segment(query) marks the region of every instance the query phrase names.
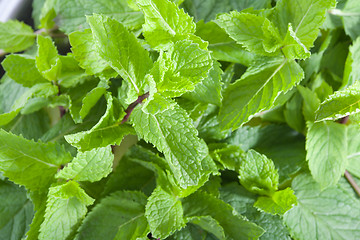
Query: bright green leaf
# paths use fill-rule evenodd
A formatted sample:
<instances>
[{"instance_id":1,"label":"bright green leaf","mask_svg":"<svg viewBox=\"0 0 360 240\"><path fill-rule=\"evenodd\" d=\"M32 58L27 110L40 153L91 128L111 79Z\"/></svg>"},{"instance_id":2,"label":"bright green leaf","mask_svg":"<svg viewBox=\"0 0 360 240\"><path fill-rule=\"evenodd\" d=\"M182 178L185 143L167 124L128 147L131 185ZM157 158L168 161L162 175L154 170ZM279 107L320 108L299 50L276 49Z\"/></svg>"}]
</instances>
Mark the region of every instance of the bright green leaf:
<instances>
[{"instance_id":1,"label":"bright green leaf","mask_svg":"<svg viewBox=\"0 0 360 240\"><path fill-rule=\"evenodd\" d=\"M271 197L259 197L253 206L261 210L269 213L275 215L275 214L282 215L293 207L297 202L296 196L294 194L293 190L290 188L286 188L286 189L275 192Z\"/></svg>"},{"instance_id":2,"label":"bright green leaf","mask_svg":"<svg viewBox=\"0 0 360 240\"><path fill-rule=\"evenodd\" d=\"M24 185L28 190L37 190L47 188L54 180L54 176L61 165L71 161L71 156L60 145L53 143L45 144L41 142L36 142L24 139L23 137L14 135L3 130L0 130L0 170L3 171L5 176L18 184Z\"/></svg>"},{"instance_id":3,"label":"bright green leaf","mask_svg":"<svg viewBox=\"0 0 360 240\"><path fill-rule=\"evenodd\" d=\"M165 191L161 187L157 187L151 195L148 200L146 207L145 215L147 219L152 233L154 237L159 238L165 238L175 231L180 229L186 225L183 218L183 210L182 205L179 199Z\"/></svg>"},{"instance_id":4,"label":"bright green leaf","mask_svg":"<svg viewBox=\"0 0 360 240\"><path fill-rule=\"evenodd\" d=\"M168 0L136 0L139 7L143 12L145 16L145 23L143 26L143 30L145 38L150 45L155 48L160 49L166 49L173 42L180 39L187 38L189 34L193 34L195 31L195 24L190 16L185 13L183 9L179 9L176 4Z\"/></svg>"},{"instance_id":5,"label":"bright green leaf","mask_svg":"<svg viewBox=\"0 0 360 240\"><path fill-rule=\"evenodd\" d=\"M298 85L297 88L303 99L303 114L306 121L315 121L315 113L318 108L320 104L320 101L315 92L312 91L308 88Z\"/></svg>"},{"instance_id":6,"label":"bright green leaf","mask_svg":"<svg viewBox=\"0 0 360 240\"><path fill-rule=\"evenodd\" d=\"M21 22L14 20L10 20L4 23L0 21L0 49L2 49L6 52L19 52L24 50L28 48L34 44L35 39L35 35L31 27Z\"/></svg>"},{"instance_id":7,"label":"bright green leaf","mask_svg":"<svg viewBox=\"0 0 360 240\"><path fill-rule=\"evenodd\" d=\"M283 44L282 49L281 49L284 54L285 57L289 59L305 59L309 57L310 57L311 53L310 52L307 48L300 40L295 33L291 24L289 24L287 33L284 40Z\"/></svg>"},{"instance_id":8,"label":"bright green leaf","mask_svg":"<svg viewBox=\"0 0 360 240\"><path fill-rule=\"evenodd\" d=\"M223 102L219 115L221 126L225 129L232 128L233 131L245 123L256 113L273 108L280 93L285 93L300 82L304 76L301 67L293 60L289 61L281 58L271 58L270 60L262 61L247 69L247 70L238 81L232 84L225 90Z\"/></svg>"},{"instance_id":9,"label":"bright green leaf","mask_svg":"<svg viewBox=\"0 0 360 240\"><path fill-rule=\"evenodd\" d=\"M360 229L357 227L360 223L360 208L359 201L353 197L345 190L337 186L330 187L322 191L320 185L314 181L310 175L303 174L296 177L292 182L292 186L298 199L299 204L295 206L284 215L284 220L292 236L296 239L324 239L355 240L360 234Z\"/></svg>"},{"instance_id":10,"label":"bright green leaf","mask_svg":"<svg viewBox=\"0 0 360 240\"><path fill-rule=\"evenodd\" d=\"M56 4L57 0L45 0L40 13L38 17L39 17L40 23L38 27L41 29L42 28L49 29L53 28L55 24L54 19L56 16L55 7L56 9Z\"/></svg>"},{"instance_id":11,"label":"bright green leaf","mask_svg":"<svg viewBox=\"0 0 360 240\"><path fill-rule=\"evenodd\" d=\"M213 159L221 164L223 168L228 169L235 171L238 171L239 168L246 155L242 149L237 145L224 144L218 143L220 144L211 144L210 143L209 148L211 151L211 155Z\"/></svg>"},{"instance_id":12,"label":"bright green leaf","mask_svg":"<svg viewBox=\"0 0 360 240\"><path fill-rule=\"evenodd\" d=\"M28 55L12 54L8 55L2 63L2 65L8 76L18 83L19 83L26 87L31 87L38 83L49 82L40 74L35 65L35 58ZM21 71L19 70L21 67Z\"/></svg>"},{"instance_id":13,"label":"bright green leaf","mask_svg":"<svg viewBox=\"0 0 360 240\"><path fill-rule=\"evenodd\" d=\"M121 124L122 119L125 115L124 111L120 104L118 100L112 98L111 94L106 94L107 104L107 108L105 114L101 118L98 123L89 130L68 135L65 136L66 141L72 145L76 147L82 151L87 151L99 147L105 147L111 144L116 145L120 144L124 136L130 134L134 134L134 131L130 125L126 124Z\"/></svg>"},{"instance_id":14,"label":"bright green leaf","mask_svg":"<svg viewBox=\"0 0 360 240\"><path fill-rule=\"evenodd\" d=\"M66 239L71 232L73 227L86 215L87 211L87 206L93 204L94 200L86 194L84 190L80 188L79 184L73 181L70 181L61 185L50 187L45 212L44 221L41 225L39 239L42 240L50 239L59 240Z\"/></svg>"},{"instance_id":15,"label":"bright green leaf","mask_svg":"<svg viewBox=\"0 0 360 240\"><path fill-rule=\"evenodd\" d=\"M306 144L307 153L306 158L308 162L310 171L315 180L320 183L321 187L324 188L335 185L343 174L347 165L347 159L346 155L347 151L347 146L346 135L347 129L345 125L328 121L322 121L324 122L313 123L309 123Z\"/></svg>"},{"instance_id":16,"label":"bright green leaf","mask_svg":"<svg viewBox=\"0 0 360 240\"><path fill-rule=\"evenodd\" d=\"M107 240L126 240L124 239L133 240L137 240L137 237L142 237L148 233L148 225L145 216L145 206L147 199L143 193L133 191L118 191L105 198L98 204L97 204L85 219L82 225L79 229L76 239L81 240L96 240L100 239Z\"/></svg>"},{"instance_id":17,"label":"bright green leaf","mask_svg":"<svg viewBox=\"0 0 360 240\"><path fill-rule=\"evenodd\" d=\"M360 84L356 84L340 91L337 91L333 94L329 96L326 100L321 103L316 113L316 121L327 120L335 120L347 116L360 112Z\"/></svg>"},{"instance_id":18,"label":"bright green leaf","mask_svg":"<svg viewBox=\"0 0 360 240\"><path fill-rule=\"evenodd\" d=\"M131 33L120 23L115 20L109 18L101 15L94 15L87 18L92 30L93 36L97 45L97 49L102 59L103 59L128 82L130 87L128 95L127 103L131 103L137 99L137 97L145 93L144 89L146 86L145 76L152 67L152 62L147 52L140 44L136 37Z\"/></svg>"},{"instance_id":19,"label":"bright green leaf","mask_svg":"<svg viewBox=\"0 0 360 240\"><path fill-rule=\"evenodd\" d=\"M110 146L102 148L96 148L90 151L82 152L78 152L77 156L67 166L57 173L56 178L62 178L67 180L86 181L94 182L99 180L107 176L112 170L112 165L114 157L111 150Z\"/></svg>"},{"instance_id":20,"label":"bright green leaf","mask_svg":"<svg viewBox=\"0 0 360 240\"><path fill-rule=\"evenodd\" d=\"M60 75L61 67L62 67L62 63L59 57L58 52L54 44L51 39L52 38L44 37L42 35L38 35L37 39L37 43L38 49L36 59L36 66L39 71L43 76L45 78L50 81L57 81L57 80Z\"/></svg>"},{"instance_id":21,"label":"bright green leaf","mask_svg":"<svg viewBox=\"0 0 360 240\"><path fill-rule=\"evenodd\" d=\"M167 52L163 52L156 63L155 63L151 73L156 83L157 90L162 93L163 96L175 97L179 96L186 92L193 91L196 85L206 78L208 71L212 66L212 62L210 54L207 50L201 49L199 45L188 40L183 40L175 43Z\"/></svg>"},{"instance_id":22,"label":"bright green leaf","mask_svg":"<svg viewBox=\"0 0 360 240\"><path fill-rule=\"evenodd\" d=\"M240 164L239 175L240 183L248 190L255 193L263 195L267 195L271 196L277 189L278 181L279 176L273 162L265 156L251 149L247 152L246 157Z\"/></svg>"}]
</instances>

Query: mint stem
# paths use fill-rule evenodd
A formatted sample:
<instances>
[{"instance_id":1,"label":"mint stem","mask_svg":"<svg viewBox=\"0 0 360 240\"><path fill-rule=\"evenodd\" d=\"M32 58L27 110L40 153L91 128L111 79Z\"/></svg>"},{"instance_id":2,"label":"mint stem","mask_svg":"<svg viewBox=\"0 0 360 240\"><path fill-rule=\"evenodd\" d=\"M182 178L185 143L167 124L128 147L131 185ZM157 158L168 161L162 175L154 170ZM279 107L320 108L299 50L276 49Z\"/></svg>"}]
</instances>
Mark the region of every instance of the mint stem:
<instances>
[{"instance_id":1,"label":"mint stem","mask_svg":"<svg viewBox=\"0 0 360 240\"><path fill-rule=\"evenodd\" d=\"M350 184L354 190L358 195L360 198L360 188L355 181L350 173L346 170L345 171L345 176L347 180Z\"/></svg>"},{"instance_id":2,"label":"mint stem","mask_svg":"<svg viewBox=\"0 0 360 240\"><path fill-rule=\"evenodd\" d=\"M140 96L139 96L137 100L129 105L126 110L125 109L126 114L123 119L122 118L121 124L125 123L129 118L132 112L137 105L143 102L143 100L149 97L149 92L148 92L144 94Z\"/></svg>"}]
</instances>

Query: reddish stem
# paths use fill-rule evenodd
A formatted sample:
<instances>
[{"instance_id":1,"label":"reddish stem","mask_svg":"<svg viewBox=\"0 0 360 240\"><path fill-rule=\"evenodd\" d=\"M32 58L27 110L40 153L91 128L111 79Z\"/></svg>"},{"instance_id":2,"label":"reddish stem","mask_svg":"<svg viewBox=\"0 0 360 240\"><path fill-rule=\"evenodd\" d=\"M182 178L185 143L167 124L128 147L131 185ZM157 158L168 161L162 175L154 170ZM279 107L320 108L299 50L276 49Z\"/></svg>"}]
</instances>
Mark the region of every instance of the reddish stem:
<instances>
[{"instance_id":1,"label":"reddish stem","mask_svg":"<svg viewBox=\"0 0 360 240\"><path fill-rule=\"evenodd\" d=\"M129 118L132 112L137 105L143 102L143 100L149 97L149 92L148 92L144 94L140 96L139 96L137 100L129 105L126 110L125 109L126 114L123 119L122 118L121 124L125 123Z\"/></svg>"}]
</instances>

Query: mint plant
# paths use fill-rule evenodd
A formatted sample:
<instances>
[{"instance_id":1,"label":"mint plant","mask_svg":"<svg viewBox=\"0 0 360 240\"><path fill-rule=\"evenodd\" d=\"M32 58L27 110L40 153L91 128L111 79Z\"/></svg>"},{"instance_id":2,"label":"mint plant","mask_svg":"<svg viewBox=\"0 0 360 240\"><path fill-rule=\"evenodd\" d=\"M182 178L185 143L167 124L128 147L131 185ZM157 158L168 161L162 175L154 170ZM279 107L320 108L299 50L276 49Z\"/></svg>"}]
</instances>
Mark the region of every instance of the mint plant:
<instances>
[{"instance_id":1,"label":"mint plant","mask_svg":"<svg viewBox=\"0 0 360 240\"><path fill-rule=\"evenodd\" d=\"M360 239L360 116L360 74L359 5L356 0L258 0L254 1L146 0L33 0L33 14L36 30L14 19L0 24L0 47L3 57L1 64L5 71L0 86L0 239L88 239L127 239L136 240L157 239L218 240L265 239Z\"/></svg>"}]
</instances>

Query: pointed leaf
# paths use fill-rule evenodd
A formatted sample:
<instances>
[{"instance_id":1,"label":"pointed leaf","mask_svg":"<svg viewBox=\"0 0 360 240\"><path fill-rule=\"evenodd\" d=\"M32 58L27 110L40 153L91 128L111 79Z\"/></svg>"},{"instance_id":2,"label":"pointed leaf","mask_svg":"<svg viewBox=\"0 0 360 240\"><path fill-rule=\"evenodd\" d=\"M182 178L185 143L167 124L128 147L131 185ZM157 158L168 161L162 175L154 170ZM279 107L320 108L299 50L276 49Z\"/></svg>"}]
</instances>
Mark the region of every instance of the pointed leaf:
<instances>
[{"instance_id":1,"label":"pointed leaf","mask_svg":"<svg viewBox=\"0 0 360 240\"><path fill-rule=\"evenodd\" d=\"M6 52L19 52L24 50L28 48L34 44L35 39L35 35L31 27L21 22L14 20L10 20L4 23L0 21L0 49L2 49Z\"/></svg>"},{"instance_id":2,"label":"pointed leaf","mask_svg":"<svg viewBox=\"0 0 360 240\"><path fill-rule=\"evenodd\" d=\"M242 160L240 165L239 174L240 183L248 190L255 193L263 195L267 195L271 196L277 189L278 181L279 176L273 162L264 155L263 155L251 149L247 153L246 158Z\"/></svg>"},{"instance_id":3,"label":"pointed leaf","mask_svg":"<svg viewBox=\"0 0 360 240\"><path fill-rule=\"evenodd\" d=\"M62 63L58 55L58 52L54 44L51 39L52 38L44 37L42 35L38 35L37 39L37 43L38 49L36 59L36 66L39 71L43 76L45 78L50 81L57 81L57 80L60 75L61 67L62 67Z\"/></svg>"},{"instance_id":4,"label":"pointed leaf","mask_svg":"<svg viewBox=\"0 0 360 240\"><path fill-rule=\"evenodd\" d=\"M54 180L54 176L61 165L71 161L71 155L64 150L60 145L53 143L45 144L41 142L36 142L8 133L1 129L0 132L0 170L4 172L4 176L6 176L12 181L18 184L24 185L27 189L36 190L47 188Z\"/></svg>"},{"instance_id":5,"label":"pointed leaf","mask_svg":"<svg viewBox=\"0 0 360 240\"><path fill-rule=\"evenodd\" d=\"M347 151L347 146L346 135L347 129L345 125L328 121L325 121L311 124L309 123L306 144L307 153L306 158L308 162L310 171L315 180L319 183L322 188L335 185L343 174L347 165L347 159L346 155Z\"/></svg>"},{"instance_id":6,"label":"pointed leaf","mask_svg":"<svg viewBox=\"0 0 360 240\"><path fill-rule=\"evenodd\" d=\"M256 202L255 201L254 207L258 208L258 209L269 213L275 215L275 214L282 215L289 210L297 203L296 198L292 189L290 188L286 188L286 189L275 192L271 197L259 197Z\"/></svg>"},{"instance_id":7,"label":"pointed leaf","mask_svg":"<svg viewBox=\"0 0 360 240\"><path fill-rule=\"evenodd\" d=\"M149 44L153 47L157 49L166 49L172 42L176 42L176 40L184 38L188 38L188 35L195 32L195 24L190 16L185 13L183 9L179 9L176 4L168 0L137 0L137 4L145 16L145 24L143 25L143 29L145 38Z\"/></svg>"},{"instance_id":8,"label":"pointed leaf","mask_svg":"<svg viewBox=\"0 0 360 240\"><path fill-rule=\"evenodd\" d=\"M57 240L66 239L71 232L73 227L86 215L87 211L87 206L93 204L94 200L86 194L84 190L80 188L79 184L73 181L70 181L61 185L51 187L49 190L45 214L44 221L41 225L39 239L41 240L52 239Z\"/></svg>"},{"instance_id":9,"label":"pointed leaf","mask_svg":"<svg viewBox=\"0 0 360 240\"><path fill-rule=\"evenodd\" d=\"M231 128L235 130L246 122L256 113L270 109L276 105L276 100L280 93L285 93L302 80L304 74L300 66L295 61L277 58L272 58L272 59L260 62L249 68L241 78L227 88L225 92L222 106L220 110L220 123L225 130Z\"/></svg>"},{"instance_id":10,"label":"pointed leaf","mask_svg":"<svg viewBox=\"0 0 360 240\"><path fill-rule=\"evenodd\" d=\"M114 157L111 150L110 146L102 148L96 148L90 151L84 152L78 152L77 156L64 168L59 172L57 173L56 178L62 178L68 180L84 181L88 181L93 182L98 181L109 174L112 170L112 165Z\"/></svg>"},{"instance_id":11,"label":"pointed leaf","mask_svg":"<svg viewBox=\"0 0 360 240\"><path fill-rule=\"evenodd\" d=\"M206 144L197 137L197 132L186 112L175 103L166 99L159 95L155 95L155 97L142 107L136 107L131 115L131 120L138 135L146 141L150 142L156 146L159 151L163 152L176 179L181 187L185 188L192 185L196 186L199 182L202 176L208 174L208 172L202 172L203 167L202 162L208 154L208 150ZM184 133L184 135L179 135L179 133Z\"/></svg>"},{"instance_id":12,"label":"pointed leaf","mask_svg":"<svg viewBox=\"0 0 360 240\"><path fill-rule=\"evenodd\" d=\"M287 33L283 42L282 51L283 52L285 57L289 59L305 59L309 57L310 57L311 53L310 52L307 48L300 40L297 36L292 27L291 23L289 23L288 29Z\"/></svg>"},{"instance_id":13,"label":"pointed leaf","mask_svg":"<svg viewBox=\"0 0 360 240\"><path fill-rule=\"evenodd\" d=\"M186 225L183 218L183 210L182 205L179 199L165 191L161 187L157 187L149 198L146 205L146 209L145 214L147 219L153 236L157 238L165 238L175 231L180 229Z\"/></svg>"},{"instance_id":14,"label":"pointed leaf","mask_svg":"<svg viewBox=\"0 0 360 240\"><path fill-rule=\"evenodd\" d=\"M144 89L146 85L145 76L152 67L152 62L147 52L140 44L134 35L127 30L123 25L115 20L109 18L101 15L94 15L88 18L88 19L94 38L97 44L97 49L102 59L103 59L122 77L129 83L131 93L127 94L134 98L126 99L127 103L131 103L137 99L137 97L145 93Z\"/></svg>"}]
</instances>

